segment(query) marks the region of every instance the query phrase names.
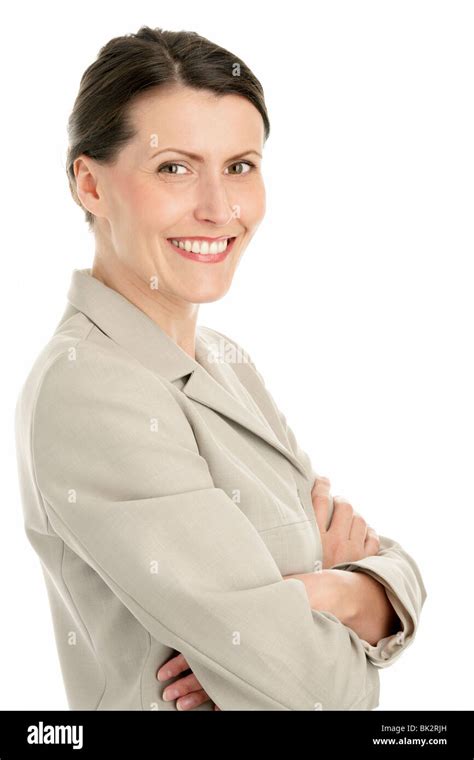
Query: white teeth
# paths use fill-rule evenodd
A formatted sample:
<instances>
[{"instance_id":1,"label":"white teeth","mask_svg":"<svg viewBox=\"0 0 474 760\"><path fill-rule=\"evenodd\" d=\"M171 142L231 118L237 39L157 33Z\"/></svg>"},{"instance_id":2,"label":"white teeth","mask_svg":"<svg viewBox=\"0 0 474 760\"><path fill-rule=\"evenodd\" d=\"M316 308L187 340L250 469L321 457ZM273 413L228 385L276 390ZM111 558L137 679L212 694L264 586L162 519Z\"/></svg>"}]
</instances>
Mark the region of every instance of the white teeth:
<instances>
[{"instance_id":1,"label":"white teeth","mask_svg":"<svg viewBox=\"0 0 474 760\"><path fill-rule=\"evenodd\" d=\"M224 252L227 247L228 241L227 239L220 241L213 241L210 245L208 241L200 241L189 239L178 241L172 238L171 242L178 247L189 252L198 253L205 255L210 255Z\"/></svg>"}]
</instances>

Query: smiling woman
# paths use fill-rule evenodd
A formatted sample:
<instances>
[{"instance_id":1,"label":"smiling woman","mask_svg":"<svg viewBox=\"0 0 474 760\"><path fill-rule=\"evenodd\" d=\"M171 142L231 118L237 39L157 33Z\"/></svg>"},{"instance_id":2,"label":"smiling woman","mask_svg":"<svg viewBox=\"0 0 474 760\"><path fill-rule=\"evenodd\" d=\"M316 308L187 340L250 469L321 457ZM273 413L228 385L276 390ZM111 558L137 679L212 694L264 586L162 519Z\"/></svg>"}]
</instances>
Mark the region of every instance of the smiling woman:
<instances>
[{"instance_id":1,"label":"smiling woman","mask_svg":"<svg viewBox=\"0 0 474 760\"><path fill-rule=\"evenodd\" d=\"M96 257L92 269L93 275L123 292L154 318L166 320L171 308L179 308L189 321L185 331L192 327L197 304L221 298L228 290L240 260L265 213L265 192L261 169L263 146L269 134L269 123L261 85L241 59L194 33L143 29L136 35L110 41L101 51L98 60L85 72L69 123L70 146L66 165L73 197L85 210L86 218L96 237ZM157 285L152 303L147 293L151 280ZM184 334L177 339L189 347L190 340ZM109 96L102 97L106 86Z\"/></svg>"},{"instance_id":2,"label":"smiling woman","mask_svg":"<svg viewBox=\"0 0 474 760\"><path fill-rule=\"evenodd\" d=\"M269 125L261 84L238 57L193 32L173 32L143 27L138 33L110 40L85 72L69 123L68 179L74 199L83 208L96 244L92 268L74 270L63 316L25 381L16 408L17 453L27 536L42 562L69 705L73 709L186 710L185 696L196 710L264 710L373 709L379 702L379 670L393 663L414 639L426 593L417 564L396 541L377 534L347 502L331 505L328 481L323 486L247 351L220 331L197 325L199 304L221 298L229 289L238 264L266 211L261 162Z\"/></svg>"}]
</instances>

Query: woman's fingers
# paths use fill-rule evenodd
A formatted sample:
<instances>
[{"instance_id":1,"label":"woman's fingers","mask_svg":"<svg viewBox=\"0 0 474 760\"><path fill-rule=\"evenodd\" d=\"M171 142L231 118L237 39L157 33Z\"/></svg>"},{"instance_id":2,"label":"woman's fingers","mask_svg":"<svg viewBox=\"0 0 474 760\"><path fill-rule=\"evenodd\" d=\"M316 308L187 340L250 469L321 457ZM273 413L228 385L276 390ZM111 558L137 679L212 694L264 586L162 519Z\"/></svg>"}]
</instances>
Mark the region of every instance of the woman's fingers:
<instances>
[{"instance_id":1,"label":"woman's fingers","mask_svg":"<svg viewBox=\"0 0 474 760\"><path fill-rule=\"evenodd\" d=\"M365 519L358 513L354 511L353 515L349 539L353 542L360 544L361 548L363 548L367 537L367 532L368 528Z\"/></svg>"},{"instance_id":2,"label":"woman's fingers","mask_svg":"<svg viewBox=\"0 0 474 760\"><path fill-rule=\"evenodd\" d=\"M321 537L323 561L323 568L327 569L338 563L356 561L370 555L378 555L380 548L380 540L377 534L366 522L362 515L354 510L352 505L345 497L338 495L333 496L333 510L329 527L328 520L330 501L330 481L327 477L317 476L312 489L311 494L315 516Z\"/></svg>"},{"instance_id":3,"label":"woman's fingers","mask_svg":"<svg viewBox=\"0 0 474 760\"><path fill-rule=\"evenodd\" d=\"M332 535L339 537L340 540L348 540L350 536L354 511L352 505L342 496L336 494L333 498L333 506L334 504L333 514L329 531L332 531Z\"/></svg>"},{"instance_id":4,"label":"woman's fingers","mask_svg":"<svg viewBox=\"0 0 474 760\"><path fill-rule=\"evenodd\" d=\"M206 692L202 689L199 690L178 699L176 703L177 710L185 710L192 709L201 704L211 699Z\"/></svg>"},{"instance_id":5,"label":"woman's fingers","mask_svg":"<svg viewBox=\"0 0 474 760\"><path fill-rule=\"evenodd\" d=\"M366 540L364 545L364 549L367 555L377 555L380 549L380 539L378 535L374 529L368 526Z\"/></svg>"},{"instance_id":6,"label":"woman's fingers","mask_svg":"<svg viewBox=\"0 0 474 760\"><path fill-rule=\"evenodd\" d=\"M163 698L166 702L176 699L176 706L178 710L186 710L191 709L209 700L209 696L203 688L193 672L175 681L163 691ZM157 671L157 678L161 681L168 680L178 675L184 671L191 668L183 655L180 653L168 661ZM221 710L215 704L214 709Z\"/></svg>"},{"instance_id":7,"label":"woman's fingers","mask_svg":"<svg viewBox=\"0 0 474 760\"><path fill-rule=\"evenodd\" d=\"M201 691L202 687L195 675L192 673L175 681L164 690L163 695L163 699L166 701L170 701L174 699L179 699L195 693Z\"/></svg>"},{"instance_id":8,"label":"woman's fingers","mask_svg":"<svg viewBox=\"0 0 474 760\"><path fill-rule=\"evenodd\" d=\"M163 665L161 666L156 675L158 680L163 681L167 680L190 668L184 656L180 652L178 655L172 658Z\"/></svg>"},{"instance_id":9,"label":"woman's fingers","mask_svg":"<svg viewBox=\"0 0 474 760\"><path fill-rule=\"evenodd\" d=\"M190 709L210 699L207 694L202 688L195 675L191 672L190 674L175 681L163 691L163 699L166 701L177 700L177 709L181 710ZM165 681L177 676L183 672L190 669L188 662L180 652L179 654L168 661L157 671L157 678L161 681Z\"/></svg>"},{"instance_id":10,"label":"woman's fingers","mask_svg":"<svg viewBox=\"0 0 474 760\"><path fill-rule=\"evenodd\" d=\"M326 532L327 528L329 509L329 503L330 483L329 479L319 475L315 480L311 493L314 512L320 533L322 534Z\"/></svg>"},{"instance_id":11,"label":"woman's fingers","mask_svg":"<svg viewBox=\"0 0 474 760\"><path fill-rule=\"evenodd\" d=\"M314 490L317 484L319 484L323 483L329 486L330 486L330 480L326 476L318 475L317 475L314 482L312 491L313 490Z\"/></svg>"}]
</instances>

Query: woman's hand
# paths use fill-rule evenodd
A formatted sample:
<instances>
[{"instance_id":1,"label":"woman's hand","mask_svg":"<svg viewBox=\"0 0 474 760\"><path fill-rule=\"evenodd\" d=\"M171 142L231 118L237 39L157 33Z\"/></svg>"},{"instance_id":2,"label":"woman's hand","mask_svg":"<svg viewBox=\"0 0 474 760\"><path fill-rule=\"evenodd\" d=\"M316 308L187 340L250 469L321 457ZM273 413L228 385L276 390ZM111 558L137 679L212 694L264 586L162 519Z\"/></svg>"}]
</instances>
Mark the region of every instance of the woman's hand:
<instances>
[{"instance_id":1,"label":"woman's hand","mask_svg":"<svg viewBox=\"0 0 474 760\"><path fill-rule=\"evenodd\" d=\"M349 572L329 569L339 563L356 561L367 556L379 554L380 542L378 535L352 507L343 497L334 497L334 512L328 529L330 480L327 478L317 476L312 491L313 507L321 536L323 551L323 568L319 585L315 580L302 575L310 601L314 601L314 609L326 609L336 615L342 622L350 627L363 639L374 645L382 638L397 632L404 628L387 595L383 584L364 572Z\"/></svg>"},{"instance_id":2,"label":"woman's hand","mask_svg":"<svg viewBox=\"0 0 474 760\"><path fill-rule=\"evenodd\" d=\"M195 675L192 673L179 679L165 689L163 693L163 699L168 700L177 699L176 706L178 710L184 710L193 708L211 699L202 687ZM180 653L168 661L157 671L157 679L160 681L168 680L191 668L183 655ZM213 710L221 710L218 706L214 704Z\"/></svg>"},{"instance_id":3,"label":"woman's hand","mask_svg":"<svg viewBox=\"0 0 474 760\"><path fill-rule=\"evenodd\" d=\"M341 496L333 496L334 510L330 524L328 528L330 482L328 478L317 476L311 492L314 512L321 537L323 552L323 569L328 569L339 563L355 561L378 553L380 546L380 541L376 532L370 527L359 513L354 511L352 505Z\"/></svg>"}]
</instances>

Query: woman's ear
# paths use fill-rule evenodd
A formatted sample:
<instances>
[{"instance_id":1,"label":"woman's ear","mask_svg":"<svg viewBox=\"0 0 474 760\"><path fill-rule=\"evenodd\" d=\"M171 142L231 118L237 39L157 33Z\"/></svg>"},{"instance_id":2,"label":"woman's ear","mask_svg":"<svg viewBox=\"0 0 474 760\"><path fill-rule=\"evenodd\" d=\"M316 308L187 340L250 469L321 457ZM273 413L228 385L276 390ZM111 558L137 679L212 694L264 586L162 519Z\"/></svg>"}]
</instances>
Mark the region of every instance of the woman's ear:
<instances>
[{"instance_id":1,"label":"woman's ear","mask_svg":"<svg viewBox=\"0 0 474 760\"><path fill-rule=\"evenodd\" d=\"M81 204L84 208L95 216L99 217L104 215L103 210L103 199L99 191L98 182L98 164L88 156L82 155L75 159L73 166L74 173L76 180L76 194Z\"/></svg>"}]
</instances>

